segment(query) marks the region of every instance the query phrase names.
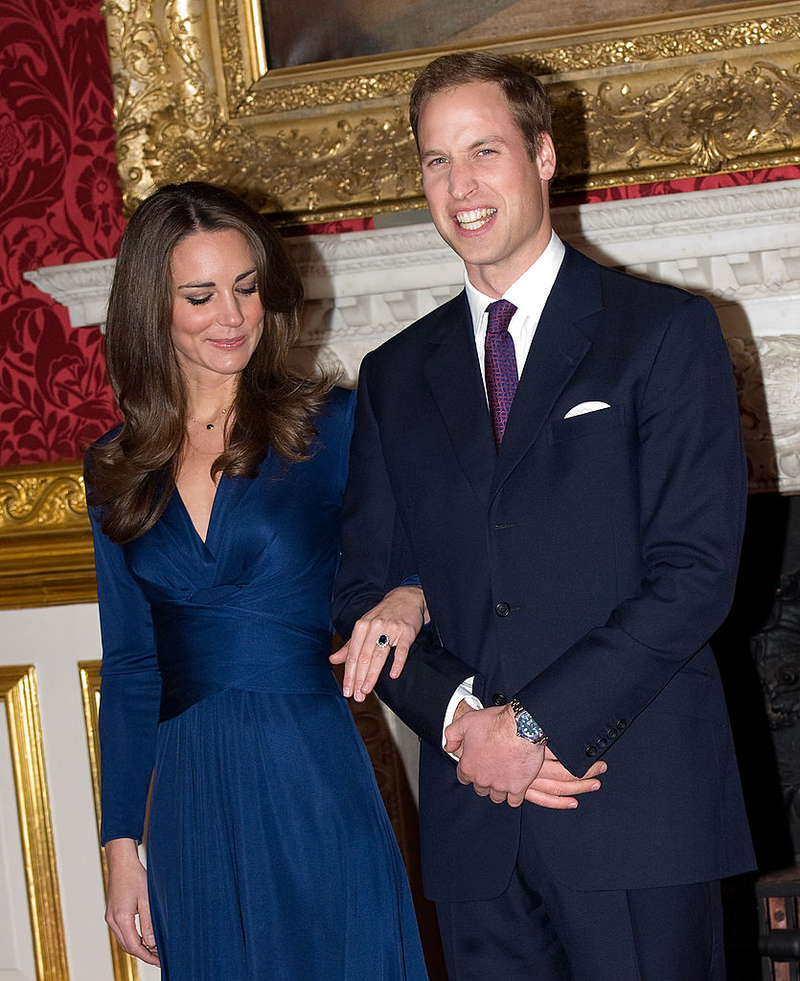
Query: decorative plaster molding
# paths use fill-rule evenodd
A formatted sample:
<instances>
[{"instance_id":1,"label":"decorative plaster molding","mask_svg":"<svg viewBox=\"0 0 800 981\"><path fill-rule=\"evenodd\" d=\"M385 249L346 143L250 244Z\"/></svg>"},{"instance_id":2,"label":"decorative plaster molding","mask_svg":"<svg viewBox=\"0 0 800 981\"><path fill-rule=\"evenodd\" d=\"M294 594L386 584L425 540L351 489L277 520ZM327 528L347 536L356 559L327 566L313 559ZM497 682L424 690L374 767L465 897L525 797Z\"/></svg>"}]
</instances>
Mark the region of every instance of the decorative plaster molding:
<instances>
[{"instance_id":1,"label":"decorative plaster molding","mask_svg":"<svg viewBox=\"0 0 800 981\"><path fill-rule=\"evenodd\" d=\"M800 492L800 336L782 334L757 338L735 337L728 339L739 395L741 420L750 469L750 487L753 492L780 490L793 493Z\"/></svg>"},{"instance_id":2,"label":"decorative plaster molding","mask_svg":"<svg viewBox=\"0 0 800 981\"><path fill-rule=\"evenodd\" d=\"M104 323L106 316L107 300L113 277L115 259L106 259L40 268L23 274L24 278L68 308L71 327L91 326Z\"/></svg>"},{"instance_id":3,"label":"decorative plaster molding","mask_svg":"<svg viewBox=\"0 0 800 981\"><path fill-rule=\"evenodd\" d=\"M740 295L794 293L800 280L800 180L790 181L557 208L553 209L553 221L561 237L600 261L692 289L705 290L721 300L738 299ZM353 306L349 298L368 296L393 297L392 304L397 309L399 296L421 290L461 287L462 265L428 221L398 227L341 235L326 235L289 239L287 244L303 274L308 300L335 300L337 307ZM73 327L102 323L115 260L100 260L63 266L43 267L24 276L69 309ZM410 321L401 315L397 322L398 329ZM700 268L704 269L702 282L697 281Z\"/></svg>"},{"instance_id":4,"label":"decorative plaster molding","mask_svg":"<svg viewBox=\"0 0 800 981\"><path fill-rule=\"evenodd\" d=\"M752 489L800 493L800 225L800 180L557 208L553 209L554 224L564 239L603 263L707 295L715 305L732 355L742 403L745 437L752 470ZM291 239L287 243L301 270L306 287L305 329L295 355L304 365L316 361L340 371L346 381L354 384L361 359L367 352L456 293L463 283L463 267L429 222L365 232ZM72 326L86 323L86 310L104 311L114 260L37 271L27 276L77 314Z\"/></svg>"}]
</instances>

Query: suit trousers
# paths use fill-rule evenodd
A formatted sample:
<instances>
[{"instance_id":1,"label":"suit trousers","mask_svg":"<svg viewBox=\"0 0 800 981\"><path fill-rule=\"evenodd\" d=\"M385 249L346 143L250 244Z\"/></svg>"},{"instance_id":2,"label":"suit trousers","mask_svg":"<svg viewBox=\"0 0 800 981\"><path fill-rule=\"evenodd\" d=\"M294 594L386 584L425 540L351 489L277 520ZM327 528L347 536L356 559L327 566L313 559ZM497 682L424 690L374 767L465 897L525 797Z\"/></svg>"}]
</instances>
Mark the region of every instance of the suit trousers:
<instances>
[{"instance_id":1,"label":"suit trousers","mask_svg":"<svg viewBox=\"0 0 800 981\"><path fill-rule=\"evenodd\" d=\"M489 981L498 977L506 981L725 981L721 894L719 881L666 887L630 890L580 891L554 880L532 841L521 844L516 870L506 891L496 899L436 904L449 981Z\"/></svg>"}]
</instances>

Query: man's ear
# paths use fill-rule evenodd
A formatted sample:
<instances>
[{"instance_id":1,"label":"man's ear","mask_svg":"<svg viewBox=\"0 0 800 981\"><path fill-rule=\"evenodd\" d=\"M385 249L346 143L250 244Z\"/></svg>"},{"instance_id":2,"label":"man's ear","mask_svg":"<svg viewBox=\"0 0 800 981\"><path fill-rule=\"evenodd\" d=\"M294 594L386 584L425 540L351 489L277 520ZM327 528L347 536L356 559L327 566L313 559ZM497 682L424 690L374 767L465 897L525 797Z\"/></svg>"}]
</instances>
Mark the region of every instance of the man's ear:
<instances>
[{"instance_id":1,"label":"man's ear","mask_svg":"<svg viewBox=\"0 0 800 981\"><path fill-rule=\"evenodd\" d=\"M541 179L548 181L552 179L555 173L556 165L556 153L552 138L548 133L542 133L540 137L540 144L537 153L536 160Z\"/></svg>"}]
</instances>

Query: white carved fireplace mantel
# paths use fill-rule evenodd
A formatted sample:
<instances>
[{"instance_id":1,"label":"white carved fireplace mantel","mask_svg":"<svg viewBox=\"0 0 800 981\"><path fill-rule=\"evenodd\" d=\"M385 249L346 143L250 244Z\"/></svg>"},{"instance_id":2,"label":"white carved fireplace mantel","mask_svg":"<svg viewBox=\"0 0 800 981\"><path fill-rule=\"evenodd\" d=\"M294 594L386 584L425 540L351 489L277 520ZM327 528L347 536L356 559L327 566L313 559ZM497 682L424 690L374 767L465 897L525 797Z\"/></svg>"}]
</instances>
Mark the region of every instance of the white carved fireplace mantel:
<instances>
[{"instance_id":1,"label":"white carved fireplace mantel","mask_svg":"<svg viewBox=\"0 0 800 981\"><path fill-rule=\"evenodd\" d=\"M751 491L800 492L800 181L796 180L553 209L554 224L562 238L603 263L707 295L716 307L731 352L741 401L743 429L751 467ZM347 381L354 384L363 354L460 290L464 268L427 221L374 231L289 239L288 244L303 273L307 297L304 332L297 355L340 367ZM68 308L73 328L103 322L114 260L41 268L25 276Z\"/></svg>"}]
</instances>

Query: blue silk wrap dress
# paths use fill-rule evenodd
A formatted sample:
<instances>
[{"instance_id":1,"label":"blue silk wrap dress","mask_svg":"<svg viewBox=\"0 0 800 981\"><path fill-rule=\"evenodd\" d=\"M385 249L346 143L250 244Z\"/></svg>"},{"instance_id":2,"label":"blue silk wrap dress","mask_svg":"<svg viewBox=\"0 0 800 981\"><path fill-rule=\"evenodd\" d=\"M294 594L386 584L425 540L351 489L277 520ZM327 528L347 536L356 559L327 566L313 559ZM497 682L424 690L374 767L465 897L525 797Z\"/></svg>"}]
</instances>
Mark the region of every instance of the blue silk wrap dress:
<instances>
[{"instance_id":1,"label":"blue silk wrap dress","mask_svg":"<svg viewBox=\"0 0 800 981\"><path fill-rule=\"evenodd\" d=\"M176 981L312 981L424 981L426 974L404 868L363 745L329 664L331 589L338 558L338 516L346 476L354 395L338 388L317 420L319 435L310 460L288 464L269 452L254 479L220 477L205 542L198 534L176 490L157 525L134 541L117 547L102 532L99 513L92 513L103 647L100 717L103 841L121 837L142 838L148 787L153 776L147 843L149 897L164 978Z\"/></svg>"}]
</instances>

